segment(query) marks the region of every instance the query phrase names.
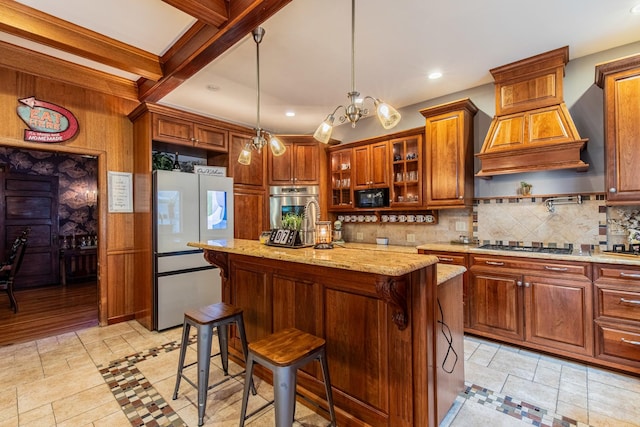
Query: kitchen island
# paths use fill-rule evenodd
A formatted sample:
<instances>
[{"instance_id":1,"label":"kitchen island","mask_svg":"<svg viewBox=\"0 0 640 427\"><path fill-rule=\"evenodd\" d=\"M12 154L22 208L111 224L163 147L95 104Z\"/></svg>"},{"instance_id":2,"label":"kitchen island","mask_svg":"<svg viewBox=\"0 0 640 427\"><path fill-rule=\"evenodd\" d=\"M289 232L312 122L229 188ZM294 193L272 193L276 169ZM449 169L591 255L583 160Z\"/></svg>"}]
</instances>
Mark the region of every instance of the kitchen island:
<instances>
[{"instance_id":1,"label":"kitchen island","mask_svg":"<svg viewBox=\"0 0 640 427\"><path fill-rule=\"evenodd\" d=\"M336 411L339 426L437 426L463 385L460 380L450 380L444 376L439 359L448 350L438 345L441 326L438 299L450 302L442 304L445 322L452 326L462 320L461 274L465 268L454 266L436 267L437 257L417 254L417 250L400 251L342 247L326 250L307 248L292 249L266 246L256 241L235 239L228 241L191 242L190 246L204 249L204 258L221 269L223 300L243 308L248 340L254 341L286 327L295 327L325 339ZM317 364L310 364L298 373L298 392L324 406L324 393L321 373ZM455 372L463 375L463 349L457 348L459 358ZM232 352L240 360L240 342L232 335ZM259 370L258 375L269 379L268 370ZM446 295L439 295L439 288L449 290ZM462 331L454 333L461 343Z\"/></svg>"}]
</instances>

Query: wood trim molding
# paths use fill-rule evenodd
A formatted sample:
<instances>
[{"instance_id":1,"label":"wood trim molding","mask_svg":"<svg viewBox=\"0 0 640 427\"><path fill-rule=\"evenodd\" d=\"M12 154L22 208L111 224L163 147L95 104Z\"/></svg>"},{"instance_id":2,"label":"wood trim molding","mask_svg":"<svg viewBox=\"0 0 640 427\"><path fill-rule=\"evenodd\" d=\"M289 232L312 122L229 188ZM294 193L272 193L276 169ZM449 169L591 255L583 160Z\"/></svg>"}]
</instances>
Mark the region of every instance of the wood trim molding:
<instances>
[{"instance_id":1,"label":"wood trim molding","mask_svg":"<svg viewBox=\"0 0 640 427\"><path fill-rule=\"evenodd\" d=\"M162 0L166 3L190 15L211 26L218 27L227 22L228 18L227 6L225 0Z\"/></svg>"},{"instance_id":2,"label":"wood trim molding","mask_svg":"<svg viewBox=\"0 0 640 427\"><path fill-rule=\"evenodd\" d=\"M54 48L150 79L157 80L163 76L159 57L148 52L63 20L10 0L0 0L0 30L19 37Z\"/></svg>"},{"instance_id":3,"label":"wood trim molding","mask_svg":"<svg viewBox=\"0 0 640 427\"><path fill-rule=\"evenodd\" d=\"M151 79L139 79L139 98L141 102L157 102L178 86L225 52L263 22L272 16L292 0L238 0L230 4L229 19L224 26L217 28L199 22L194 25L194 31L187 32L176 44L180 49L170 49L161 59L164 69L164 77L156 82Z\"/></svg>"},{"instance_id":4,"label":"wood trim molding","mask_svg":"<svg viewBox=\"0 0 640 427\"><path fill-rule=\"evenodd\" d=\"M24 48L0 41L0 66L33 75L54 80L65 83L131 100L137 101L137 86L135 82L100 71L59 59Z\"/></svg>"}]
</instances>

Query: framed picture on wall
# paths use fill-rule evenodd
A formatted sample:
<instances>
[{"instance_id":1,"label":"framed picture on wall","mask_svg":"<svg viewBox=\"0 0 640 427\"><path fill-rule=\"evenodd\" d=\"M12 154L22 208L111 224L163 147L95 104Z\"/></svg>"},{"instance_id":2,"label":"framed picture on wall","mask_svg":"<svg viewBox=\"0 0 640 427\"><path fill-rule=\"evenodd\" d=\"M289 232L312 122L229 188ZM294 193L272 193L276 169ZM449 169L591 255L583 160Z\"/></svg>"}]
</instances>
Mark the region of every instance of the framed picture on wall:
<instances>
[{"instance_id":1,"label":"framed picture on wall","mask_svg":"<svg viewBox=\"0 0 640 427\"><path fill-rule=\"evenodd\" d=\"M118 172L108 171L108 211L111 213L129 213L133 212L133 192L132 173L122 172Z\"/></svg>"}]
</instances>

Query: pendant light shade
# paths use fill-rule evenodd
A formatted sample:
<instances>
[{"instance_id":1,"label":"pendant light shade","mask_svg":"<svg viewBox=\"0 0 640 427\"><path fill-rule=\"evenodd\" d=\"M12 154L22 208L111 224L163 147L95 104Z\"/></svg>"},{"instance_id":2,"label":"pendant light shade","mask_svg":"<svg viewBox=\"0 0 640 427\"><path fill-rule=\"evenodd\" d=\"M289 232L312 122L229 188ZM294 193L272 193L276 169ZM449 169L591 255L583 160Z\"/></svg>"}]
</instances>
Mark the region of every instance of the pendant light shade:
<instances>
[{"instance_id":1,"label":"pendant light shade","mask_svg":"<svg viewBox=\"0 0 640 427\"><path fill-rule=\"evenodd\" d=\"M238 163L245 165L250 165L251 161L251 153L253 149L260 152L263 146L267 145L267 139L270 148L274 156L279 156L285 153L286 148L280 140L272 134L261 128L260 123L260 65L259 46L265 34L265 30L261 27L258 27L252 31L253 37L256 44L257 84L257 116L256 135L252 138L251 142L245 145L238 158Z\"/></svg>"},{"instance_id":2,"label":"pendant light shade","mask_svg":"<svg viewBox=\"0 0 640 427\"><path fill-rule=\"evenodd\" d=\"M350 104L346 106L340 105L319 125L314 134L314 138L319 142L327 144L331 136L335 115L342 107L344 114L339 117L339 122L343 123L348 120L354 128L361 117L368 115L368 110L364 106L364 102L368 99L373 101L377 116L384 129L390 129L394 127L399 123L401 116L397 110L388 104L383 102L379 99L368 96L361 98L359 93L355 88L355 0L352 1L351 56L351 90L347 95L350 100Z\"/></svg>"}]
</instances>

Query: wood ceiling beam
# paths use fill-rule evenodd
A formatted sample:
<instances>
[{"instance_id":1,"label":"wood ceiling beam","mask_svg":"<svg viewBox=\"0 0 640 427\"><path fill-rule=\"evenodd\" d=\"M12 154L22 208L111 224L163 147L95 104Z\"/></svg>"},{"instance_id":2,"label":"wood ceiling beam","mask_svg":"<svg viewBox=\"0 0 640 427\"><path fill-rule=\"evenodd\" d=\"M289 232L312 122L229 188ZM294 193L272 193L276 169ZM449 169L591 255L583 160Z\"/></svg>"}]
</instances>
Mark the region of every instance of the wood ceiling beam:
<instances>
[{"instance_id":1,"label":"wood ceiling beam","mask_svg":"<svg viewBox=\"0 0 640 427\"><path fill-rule=\"evenodd\" d=\"M13 0L0 0L0 30L18 37L23 38L125 71L141 76L146 79L159 80L163 75L159 57L143 50L129 45L23 5Z\"/></svg>"},{"instance_id":2,"label":"wood ceiling beam","mask_svg":"<svg viewBox=\"0 0 640 427\"><path fill-rule=\"evenodd\" d=\"M40 77L46 78L112 95L122 98L137 101L138 91L136 83L129 80L53 57L24 48L0 41L0 66Z\"/></svg>"},{"instance_id":3,"label":"wood ceiling beam","mask_svg":"<svg viewBox=\"0 0 640 427\"><path fill-rule=\"evenodd\" d=\"M151 79L141 79L138 82L140 102L157 102L187 79L195 74L215 59L286 5L293 0L235 0L230 2L229 13L229 19L226 24L218 29L200 22L196 23L161 59L165 74L163 78L158 81Z\"/></svg>"},{"instance_id":4,"label":"wood ceiling beam","mask_svg":"<svg viewBox=\"0 0 640 427\"><path fill-rule=\"evenodd\" d=\"M190 15L207 24L215 27L219 27L228 21L227 1L223 0L164 0L162 1Z\"/></svg>"}]
</instances>

